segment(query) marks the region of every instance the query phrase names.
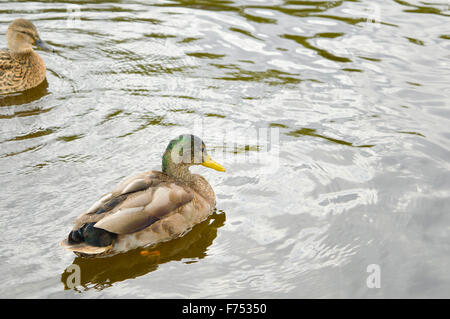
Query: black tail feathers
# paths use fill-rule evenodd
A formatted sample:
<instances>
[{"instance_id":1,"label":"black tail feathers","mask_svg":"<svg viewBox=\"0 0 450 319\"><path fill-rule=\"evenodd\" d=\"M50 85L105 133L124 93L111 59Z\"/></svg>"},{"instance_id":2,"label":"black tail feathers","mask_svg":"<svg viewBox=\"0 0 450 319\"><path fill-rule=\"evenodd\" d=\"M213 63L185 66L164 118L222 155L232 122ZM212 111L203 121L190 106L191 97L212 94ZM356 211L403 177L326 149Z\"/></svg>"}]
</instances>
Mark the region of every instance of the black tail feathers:
<instances>
[{"instance_id":1,"label":"black tail feathers","mask_svg":"<svg viewBox=\"0 0 450 319\"><path fill-rule=\"evenodd\" d=\"M117 236L117 234L109 232L105 230L93 227L95 223L88 223L75 230L71 231L68 237L68 242L71 244L78 244L84 242L89 245L99 247L109 246Z\"/></svg>"}]
</instances>

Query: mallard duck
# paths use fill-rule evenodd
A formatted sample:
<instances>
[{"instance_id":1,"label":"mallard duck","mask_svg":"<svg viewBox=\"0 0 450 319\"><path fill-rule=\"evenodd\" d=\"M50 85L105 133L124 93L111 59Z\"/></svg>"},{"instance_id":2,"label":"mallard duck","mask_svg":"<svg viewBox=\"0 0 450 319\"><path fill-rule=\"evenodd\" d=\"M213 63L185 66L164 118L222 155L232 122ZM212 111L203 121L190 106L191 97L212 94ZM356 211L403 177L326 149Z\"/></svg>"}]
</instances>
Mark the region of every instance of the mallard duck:
<instances>
[{"instance_id":1,"label":"mallard duck","mask_svg":"<svg viewBox=\"0 0 450 319\"><path fill-rule=\"evenodd\" d=\"M215 206L215 193L205 178L200 175L190 173L189 167L193 165L202 165L220 171L226 171L223 167L211 159L202 140L194 135L181 135L169 142L162 158L162 172L156 171L148 171L126 179L111 192L104 195L76 219L73 229L65 240L61 241L60 245L81 257L96 257L112 255L134 249L170 240L182 236L194 226L204 220L212 213Z\"/></svg>"},{"instance_id":2,"label":"mallard duck","mask_svg":"<svg viewBox=\"0 0 450 319\"><path fill-rule=\"evenodd\" d=\"M9 26L6 33L7 39L8 50L0 50L0 94L10 93L23 91L35 87L44 81L46 77L46 68L43 59L33 50L32 46L34 45L40 48L48 51L52 51L43 40L40 39L36 28L33 23L25 19L16 19Z\"/></svg>"}]
</instances>

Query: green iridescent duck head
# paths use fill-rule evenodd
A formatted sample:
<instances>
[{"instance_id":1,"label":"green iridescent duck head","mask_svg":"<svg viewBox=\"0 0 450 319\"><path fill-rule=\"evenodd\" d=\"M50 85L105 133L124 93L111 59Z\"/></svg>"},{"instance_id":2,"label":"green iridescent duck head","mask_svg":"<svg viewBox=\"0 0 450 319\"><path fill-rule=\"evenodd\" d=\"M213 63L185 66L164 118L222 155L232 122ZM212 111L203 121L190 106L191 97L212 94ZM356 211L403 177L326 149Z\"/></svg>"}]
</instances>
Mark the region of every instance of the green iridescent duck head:
<instances>
[{"instance_id":1,"label":"green iridescent duck head","mask_svg":"<svg viewBox=\"0 0 450 319\"><path fill-rule=\"evenodd\" d=\"M211 157L208 153L204 142L197 136L189 134L184 134L170 141L163 156L162 165L162 171L170 175L175 170L186 170L193 165L200 165L220 171L225 172L225 168L211 159Z\"/></svg>"}]
</instances>

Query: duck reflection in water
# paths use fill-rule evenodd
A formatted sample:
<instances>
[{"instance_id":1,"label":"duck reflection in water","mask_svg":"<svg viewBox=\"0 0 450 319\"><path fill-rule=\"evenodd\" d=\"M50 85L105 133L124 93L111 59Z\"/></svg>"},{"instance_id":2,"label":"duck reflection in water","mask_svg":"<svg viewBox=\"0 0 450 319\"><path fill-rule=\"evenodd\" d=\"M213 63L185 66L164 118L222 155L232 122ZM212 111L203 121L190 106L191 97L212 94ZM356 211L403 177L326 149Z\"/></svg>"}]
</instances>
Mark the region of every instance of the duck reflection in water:
<instances>
[{"instance_id":1,"label":"duck reflection in water","mask_svg":"<svg viewBox=\"0 0 450 319\"><path fill-rule=\"evenodd\" d=\"M99 258L86 258L76 257L71 265L65 269L61 276L61 281L66 289L73 289L79 292L88 290L93 288L99 290L112 286L114 283L141 276L156 270L162 264L172 261L179 261L186 259L185 263L192 263L207 256L208 247L212 244L217 235L218 229L224 225L226 218L225 212L219 211L215 211L209 218L193 227L192 230L182 237L166 242L145 248L135 249L131 251L109 257ZM71 266L74 265L79 266L80 281L78 286L73 287L72 277L74 273Z\"/></svg>"},{"instance_id":2,"label":"duck reflection in water","mask_svg":"<svg viewBox=\"0 0 450 319\"><path fill-rule=\"evenodd\" d=\"M5 94L0 94L0 107L5 106L10 106L27 104L37 100L49 94L48 89L49 85L46 78L44 81L37 86L28 90L20 92Z\"/></svg>"}]
</instances>

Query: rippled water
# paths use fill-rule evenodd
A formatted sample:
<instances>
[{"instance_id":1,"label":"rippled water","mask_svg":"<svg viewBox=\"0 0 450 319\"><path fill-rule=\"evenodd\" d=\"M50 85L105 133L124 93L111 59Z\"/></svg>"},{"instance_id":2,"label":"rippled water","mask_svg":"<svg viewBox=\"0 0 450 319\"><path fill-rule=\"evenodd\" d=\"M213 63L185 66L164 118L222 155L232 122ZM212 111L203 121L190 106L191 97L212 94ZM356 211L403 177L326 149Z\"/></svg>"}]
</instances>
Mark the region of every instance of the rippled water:
<instances>
[{"instance_id":1,"label":"rippled water","mask_svg":"<svg viewBox=\"0 0 450 319\"><path fill-rule=\"evenodd\" d=\"M47 64L47 82L25 93L0 97L0 293L1 297L137 297L141 298L264 297L276 298L413 297L448 297L450 293L450 195L449 152L450 8L448 1L198 1L81 1L72 6L62 1L0 1L0 47L6 47L5 32L12 19L23 17L33 21L44 39L56 49L56 53L39 52ZM81 259L60 248L57 243L68 234L74 218L125 177L141 171L160 168L161 155L171 137L187 131L201 135L217 161L228 169L225 174L202 168L195 169L207 178L217 193L217 212L182 238L157 246L162 258L143 257L137 251L98 260ZM70 290L66 268L75 263L81 267L81 285ZM367 281L373 264L380 266L380 288L368 288Z\"/></svg>"}]
</instances>

